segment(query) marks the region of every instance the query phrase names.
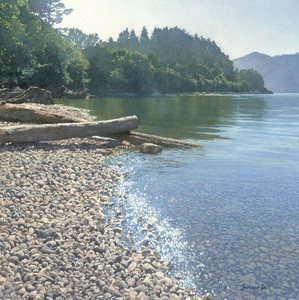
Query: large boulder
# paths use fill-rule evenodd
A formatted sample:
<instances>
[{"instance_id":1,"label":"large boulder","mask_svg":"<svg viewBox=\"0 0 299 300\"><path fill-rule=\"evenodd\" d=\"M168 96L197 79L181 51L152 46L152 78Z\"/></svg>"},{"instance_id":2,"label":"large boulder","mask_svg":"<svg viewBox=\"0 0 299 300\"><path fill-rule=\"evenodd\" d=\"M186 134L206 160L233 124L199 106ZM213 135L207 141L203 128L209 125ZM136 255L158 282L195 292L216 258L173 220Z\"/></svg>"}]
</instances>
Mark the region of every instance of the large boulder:
<instances>
[{"instance_id":1,"label":"large boulder","mask_svg":"<svg viewBox=\"0 0 299 300\"><path fill-rule=\"evenodd\" d=\"M159 145L158 145L151 143L142 143L144 144L140 145L140 152L150 154L156 154L162 152L162 147Z\"/></svg>"}]
</instances>

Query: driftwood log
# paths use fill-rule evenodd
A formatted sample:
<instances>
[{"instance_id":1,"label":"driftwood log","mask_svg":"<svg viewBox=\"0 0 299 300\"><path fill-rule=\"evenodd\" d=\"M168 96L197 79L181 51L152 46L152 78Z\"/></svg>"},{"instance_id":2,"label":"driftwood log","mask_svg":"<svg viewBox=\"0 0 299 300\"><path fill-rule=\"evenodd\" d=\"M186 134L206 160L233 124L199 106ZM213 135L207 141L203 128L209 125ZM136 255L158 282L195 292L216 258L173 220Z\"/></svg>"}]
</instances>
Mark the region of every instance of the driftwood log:
<instances>
[{"instance_id":1,"label":"driftwood log","mask_svg":"<svg viewBox=\"0 0 299 300\"><path fill-rule=\"evenodd\" d=\"M18 122L31 123L47 124L66 123L70 123L83 122L87 120L76 118L72 118L42 111L38 109L29 108L22 105L27 105L25 104L18 104L20 105L13 104L9 104L2 101L2 104L0 101L0 121Z\"/></svg>"},{"instance_id":2,"label":"driftwood log","mask_svg":"<svg viewBox=\"0 0 299 300\"><path fill-rule=\"evenodd\" d=\"M86 88L83 90L79 92L75 92L69 89L62 85L60 88L59 93L59 97L63 97L71 99L88 99L93 95L88 95L88 89Z\"/></svg>"},{"instance_id":3,"label":"driftwood log","mask_svg":"<svg viewBox=\"0 0 299 300\"><path fill-rule=\"evenodd\" d=\"M202 145L190 142L169 138L153 135L146 134L137 132L124 132L126 133L119 134L115 134L110 137L115 138L123 141L127 141L135 145L140 145L144 143L150 143L158 145L165 147L202 147Z\"/></svg>"},{"instance_id":4,"label":"driftwood log","mask_svg":"<svg viewBox=\"0 0 299 300\"><path fill-rule=\"evenodd\" d=\"M50 104L54 104L54 101L50 92L46 90L38 88L39 87L31 87L24 91L15 91L17 92L5 91L1 93L0 94L0 100L4 100L8 103L20 104L21 103L26 103L30 102L31 103Z\"/></svg>"},{"instance_id":5,"label":"driftwood log","mask_svg":"<svg viewBox=\"0 0 299 300\"><path fill-rule=\"evenodd\" d=\"M138 119L135 115L123 118L115 119L107 121L74 123L56 124L32 125L9 126L0 128L0 143L15 142L31 142L66 139L76 137L99 136L108 136L117 133L126 132L138 128Z\"/></svg>"}]
</instances>

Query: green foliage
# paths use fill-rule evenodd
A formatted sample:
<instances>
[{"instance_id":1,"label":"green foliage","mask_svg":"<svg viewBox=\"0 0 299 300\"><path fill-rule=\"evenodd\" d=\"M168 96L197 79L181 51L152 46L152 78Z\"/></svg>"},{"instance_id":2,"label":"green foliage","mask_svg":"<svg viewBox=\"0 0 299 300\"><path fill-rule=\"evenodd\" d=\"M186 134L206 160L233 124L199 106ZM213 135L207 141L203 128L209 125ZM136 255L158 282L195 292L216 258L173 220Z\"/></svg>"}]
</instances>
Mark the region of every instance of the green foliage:
<instances>
[{"instance_id":1,"label":"green foliage","mask_svg":"<svg viewBox=\"0 0 299 300\"><path fill-rule=\"evenodd\" d=\"M84 52L90 63L90 67L88 73L90 79L89 88L92 93L102 94L129 94L146 95L151 94L152 86L152 82L154 74L154 69L151 62L148 57L140 53L124 49L117 49L110 51L105 47L101 46L97 46L86 49Z\"/></svg>"},{"instance_id":2,"label":"green foliage","mask_svg":"<svg viewBox=\"0 0 299 300\"><path fill-rule=\"evenodd\" d=\"M89 84L89 89L92 94L100 94L102 95L110 93L110 86L115 84L115 82L120 75L114 72L112 75L113 70L112 65L112 54L107 47L104 47L100 45L95 46L84 49L84 54L86 58L87 58L89 62L88 77L90 81Z\"/></svg>"},{"instance_id":3,"label":"green foliage","mask_svg":"<svg viewBox=\"0 0 299 300\"><path fill-rule=\"evenodd\" d=\"M27 0L4 0L0 5L0 84L12 87L18 85L22 87L26 87L33 85L48 89L55 93L61 85L66 85L74 89L83 89L87 83L87 74L88 62L83 55L71 42L67 40L56 30L55 30L30 11Z\"/></svg>"},{"instance_id":4,"label":"green foliage","mask_svg":"<svg viewBox=\"0 0 299 300\"><path fill-rule=\"evenodd\" d=\"M155 28L150 38L147 30L144 26L139 39L135 31L126 29L120 33L117 41L101 42L97 34L88 35L76 28L67 28L56 30L50 25L60 22L62 17L69 12L59 0L2 0L0 4L0 84L12 87L18 85L22 87L34 85L51 90L55 94L63 84L73 90L79 90L88 86L91 93L98 95L136 95L145 96L154 93L222 92L247 92L251 91L266 92L263 80L260 74L252 70L234 70L233 64L214 42L196 35L192 36L178 28Z\"/></svg>"},{"instance_id":5,"label":"green foliage","mask_svg":"<svg viewBox=\"0 0 299 300\"><path fill-rule=\"evenodd\" d=\"M242 86L251 91L265 91L266 93L266 89L264 87L264 81L261 74L256 71L252 69L248 70L242 70L237 73L237 77L238 81L239 82L243 85Z\"/></svg>"},{"instance_id":6,"label":"green foliage","mask_svg":"<svg viewBox=\"0 0 299 300\"><path fill-rule=\"evenodd\" d=\"M259 74L250 70L244 70L240 72L234 69L232 61L221 50L214 41L196 36L192 36L178 28L155 28L150 39L147 30L144 26L139 39L133 29L130 33L128 28L120 33L117 42L111 40L92 50L85 51L86 56L90 63L89 75L90 81L89 87L95 94L126 94L149 95L153 92L160 93L210 92L248 92L253 91L266 92L262 78ZM103 58L101 54L105 48L107 52Z\"/></svg>"},{"instance_id":7,"label":"green foliage","mask_svg":"<svg viewBox=\"0 0 299 300\"><path fill-rule=\"evenodd\" d=\"M60 32L75 45L78 49L82 50L89 47L94 46L100 43L101 42L99 38L98 34L94 33L95 34L86 34L82 31L78 29L74 28L59 28Z\"/></svg>"},{"instance_id":8,"label":"green foliage","mask_svg":"<svg viewBox=\"0 0 299 300\"><path fill-rule=\"evenodd\" d=\"M20 20L21 13L23 9L26 9L26 2L19 0L11 1L5 0L0 3L0 83L7 83L15 81L18 75L21 71L24 61L30 59L26 54L23 49L24 39L26 31L26 27Z\"/></svg>"}]
</instances>

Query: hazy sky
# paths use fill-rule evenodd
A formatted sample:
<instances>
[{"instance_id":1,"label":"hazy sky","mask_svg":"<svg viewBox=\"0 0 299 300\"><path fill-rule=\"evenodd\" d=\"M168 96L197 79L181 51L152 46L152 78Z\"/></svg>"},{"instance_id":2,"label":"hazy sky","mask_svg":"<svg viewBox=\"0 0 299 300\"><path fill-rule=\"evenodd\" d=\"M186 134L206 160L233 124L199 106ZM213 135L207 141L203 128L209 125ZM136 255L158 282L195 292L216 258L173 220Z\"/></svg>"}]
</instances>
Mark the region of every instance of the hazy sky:
<instances>
[{"instance_id":1,"label":"hazy sky","mask_svg":"<svg viewBox=\"0 0 299 300\"><path fill-rule=\"evenodd\" d=\"M138 36L143 26L147 27L150 34L155 27L162 28L166 26L171 27L177 26L192 34L196 34L214 40L221 49L233 59L256 51L271 55L276 55L299 52L299 0L61 0L69 8L75 9L72 14L65 17L61 27L76 27L87 33L98 33L100 38L105 41L110 37L117 38L119 33L127 27L135 30Z\"/></svg>"}]
</instances>

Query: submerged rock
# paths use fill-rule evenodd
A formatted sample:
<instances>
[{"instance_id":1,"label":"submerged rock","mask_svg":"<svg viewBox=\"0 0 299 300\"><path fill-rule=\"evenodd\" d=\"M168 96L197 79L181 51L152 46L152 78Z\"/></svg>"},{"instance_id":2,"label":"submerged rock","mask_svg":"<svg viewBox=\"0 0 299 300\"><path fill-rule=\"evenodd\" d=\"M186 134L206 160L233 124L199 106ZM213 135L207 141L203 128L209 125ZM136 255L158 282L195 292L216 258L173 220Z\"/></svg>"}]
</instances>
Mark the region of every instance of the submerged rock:
<instances>
[{"instance_id":1,"label":"submerged rock","mask_svg":"<svg viewBox=\"0 0 299 300\"><path fill-rule=\"evenodd\" d=\"M162 152L162 147L158 145L150 143L145 143L140 146L140 152L150 154L156 154Z\"/></svg>"},{"instance_id":2,"label":"submerged rock","mask_svg":"<svg viewBox=\"0 0 299 300\"><path fill-rule=\"evenodd\" d=\"M202 300L214 300L214 298L212 294L209 293L205 294L202 298Z\"/></svg>"}]
</instances>

